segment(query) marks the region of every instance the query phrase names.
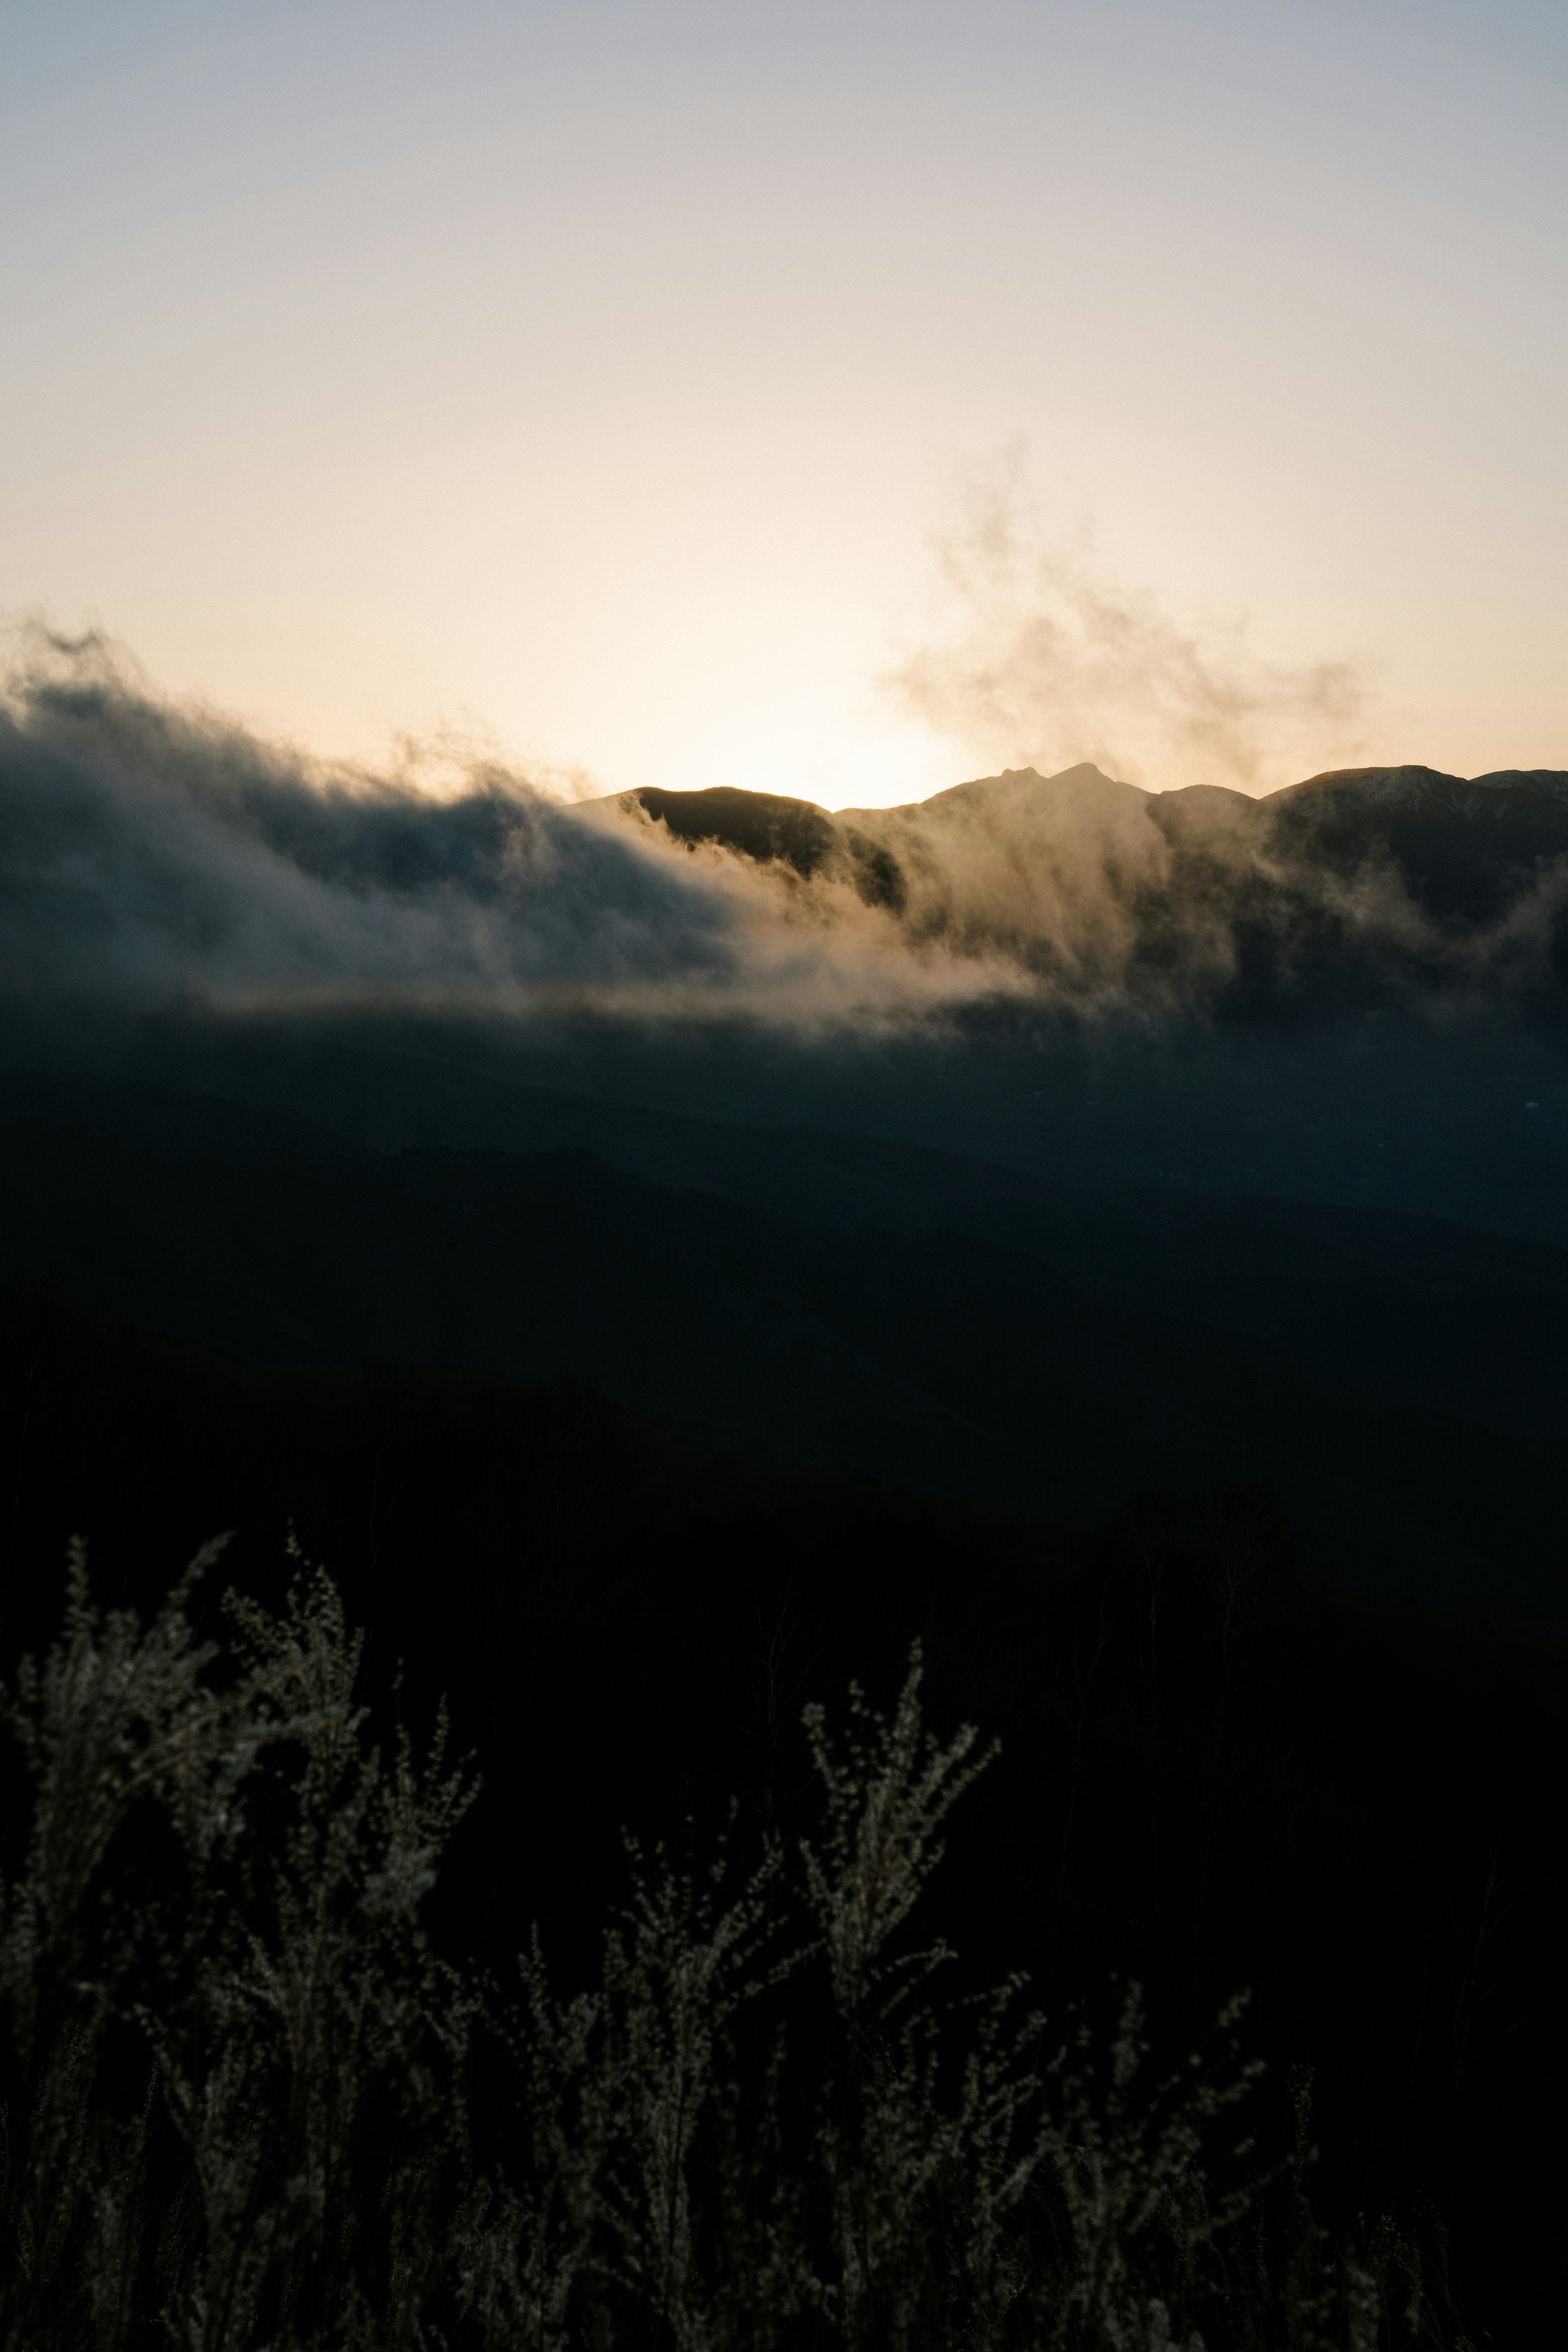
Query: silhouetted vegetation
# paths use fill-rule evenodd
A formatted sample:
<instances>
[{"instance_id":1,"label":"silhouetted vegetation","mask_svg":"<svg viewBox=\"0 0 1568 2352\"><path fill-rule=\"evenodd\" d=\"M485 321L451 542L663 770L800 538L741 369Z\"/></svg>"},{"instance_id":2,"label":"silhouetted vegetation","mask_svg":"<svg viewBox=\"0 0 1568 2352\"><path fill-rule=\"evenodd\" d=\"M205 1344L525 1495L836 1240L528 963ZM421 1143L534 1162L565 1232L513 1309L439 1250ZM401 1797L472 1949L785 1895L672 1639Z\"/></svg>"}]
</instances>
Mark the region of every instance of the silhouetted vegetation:
<instances>
[{"instance_id":1,"label":"silhouetted vegetation","mask_svg":"<svg viewBox=\"0 0 1568 2352\"><path fill-rule=\"evenodd\" d=\"M968 1726L944 1743L923 1727L918 1646L895 1711L882 1717L852 1685L845 1730L811 1705L801 1717L816 1796L805 1837L713 1838L631 1852L631 1881L587 1991L558 1995L536 1930L508 1984L439 1957L425 1931L447 1844L475 1795L468 1769L449 1764L445 1711L423 1759L402 1729L389 1748L373 1745L360 1685L361 1649L329 1579L301 1563L278 1615L229 1592L227 1643L201 1640L189 1606L216 1547L200 1554L149 1623L94 1605L81 1548L73 1549L63 1629L42 1660L24 1659L4 1706L31 1790L1 1912L0 2317L7 2342L29 2347L484 2345L1188 2347L1462 2342L1425 2249L1385 2217L1360 2244L1331 2247L1304 2196L1308 2086L1296 2083L1297 2144L1271 2172L1231 2117L1258 2070L1237 2058L1236 2001L1218 2019L1219 2048L1152 2077L1141 1993L1128 1989L1104 2049L1081 2013L1053 2025L1019 1977L943 1998L952 1951L912 1932L952 1809L989 1759Z\"/></svg>"},{"instance_id":2,"label":"silhouetted vegetation","mask_svg":"<svg viewBox=\"0 0 1568 2352\"><path fill-rule=\"evenodd\" d=\"M949 2053L932 2093L947 2129L983 2010L945 2011L1024 1969L1048 2032L1016 2066L1043 2081L1077 2000L1099 2064L1122 2035L1114 1979L1150 1988L1148 2081L1177 2065L1243 1986L1242 2048L1267 2070L1211 2147L1213 2200L1249 2192L1247 2219L1187 2257L1164 2221L1130 2261L1127 2292L1215 2344L1311 2342L1310 2296L1339 2298L1321 2326L1352 2341L1346 2286L1405 2296L1418 2258L1426 2327L1531 2343L1562 2297L1561 2167L1539 2145L1565 2085L1556 1974L1565 1909L1559 1819L1564 1743L1563 1653L1303 1580L1287 1525L1257 1490L1138 1507L1105 1534L922 1503L860 1479L758 1468L579 1391L397 1371L266 1374L13 1297L5 1351L5 1654L42 1654L58 1622L59 1559L73 1529L91 1532L95 1581L112 1604L155 1612L169 1565L220 1526L237 1529L224 1570L267 1612L218 1689L274 1714L247 1748L255 1846L199 1874L203 1920L283 1899L264 1853L319 1882L306 1849L359 1822L343 1886L364 1885L371 1822L451 1778L404 1780L385 1735L386 1773L300 1825L303 1701L260 1689L255 1644L289 1617L287 1533L331 1565L374 1685L426 1726L443 1690L485 1781L427 1896L342 1946L368 1989L429 1972L430 2044L387 2043L364 2079L364 2127L351 2161L387 2164L353 2210L379 2216L330 2278L372 2278L397 2212L447 2247L462 2179L491 2181L490 2229L528 2204L513 2095L479 2047L465 1953L500 1988L540 1921L560 2036L579 1985L608 2001L599 1922L626 1905L621 1824L641 1839L643 1925L689 1881L694 1904L735 1800L730 1886L743 1889L770 1839L781 1853L759 1901L783 1956L812 1911L798 1841L820 1853L821 1787L800 1722L814 1704L837 1721L849 1680L888 1693L921 1642L931 1718L1000 1735L1004 1757L965 1798L952 1853L921 1906L918 1945L949 1933L961 1957L929 1979L927 2016ZM115 1943L125 2000L174 2016L147 1975L192 1948L197 1892L176 1811L151 1793L102 1868L123 1919L154 1884L175 1906ZM777 2078L780 2180L821 2185L816 2158L834 2005L807 1969L777 1989L794 2064ZM188 2151L131 2023L102 2027L106 2116L146 2135L143 2213L171 2228ZM712 2107L711 2131L763 2128L770 2026L747 2004L733 2023L738 2108ZM703 2341L767 2330L725 2300L723 2258L707 2244L700 2258ZM613 2333L686 2326L645 2293L592 2323ZM211 1575L179 1605L195 1647L225 1636ZM1031 2239L1031 2292L1061 2295L1076 2253ZM151 2327L148 2278L175 2258L142 2236L132 2303ZM73 2315L12 2328L15 2341L95 2340ZM278 2282L258 2292L255 2341L285 2341ZM327 2253L296 2214L311 2295L328 2294ZM922 2302L910 2342L977 2330ZM302 1600L316 1642L344 1642L321 1588ZM712 2135L692 2144L702 2181L730 2178ZM784 2332L829 2328L825 2308L791 2305ZM72 1983L113 1987L113 1971L72 1959ZM342 1753L350 1781L366 1755L363 1729ZM26 1867L15 1803L9 1872ZM291 2326L329 2324L307 2294ZM432 2295L456 2291L432 2251ZM411 2147L435 2150L415 2192ZM866 2341L896 2337L881 2305ZM1289 2153L1322 2149L1298 2179Z\"/></svg>"}]
</instances>

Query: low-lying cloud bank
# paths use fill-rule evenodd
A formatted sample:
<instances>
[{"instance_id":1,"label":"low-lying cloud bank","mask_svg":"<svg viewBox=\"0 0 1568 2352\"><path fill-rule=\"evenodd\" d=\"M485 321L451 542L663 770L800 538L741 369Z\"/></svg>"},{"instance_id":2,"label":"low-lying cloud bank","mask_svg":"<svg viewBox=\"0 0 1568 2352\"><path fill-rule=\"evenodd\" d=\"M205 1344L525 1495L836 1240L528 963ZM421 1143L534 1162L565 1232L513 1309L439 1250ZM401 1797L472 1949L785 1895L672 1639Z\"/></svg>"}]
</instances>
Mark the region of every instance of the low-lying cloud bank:
<instances>
[{"instance_id":1,"label":"low-lying cloud bank","mask_svg":"<svg viewBox=\"0 0 1568 2352\"><path fill-rule=\"evenodd\" d=\"M0 921L7 994L247 1010L364 1005L510 1013L576 1009L657 1016L750 1013L793 1024L924 1012L951 999L1026 985L1006 961L906 945L895 919L833 879L811 887L714 847L693 853L660 827L610 803L566 806L498 762L479 762L457 792L437 799L396 778L323 769L218 717L160 701L100 643L49 640L12 677L0 718Z\"/></svg>"},{"instance_id":2,"label":"low-lying cloud bank","mask_svg":"<svg viewBox=\"0 0 1568 2352\"><path fill-rule=\"evenodd\" d=\"M1026 771L964 785L910 809L839 812L742 793L631 795L568 806L494 760L481 760L441 799L396 776L328 771L221 718L160 700L103 642L37 638L10 678L0 714L0 983L13 1005L234 1013L384 1009L530 1019L575 1013L657 1022L753 1021L798 1034L941 1024L984 1004L1145 1021L1262 1005L1451 1004L1500 993L1546 999L1568 970L1568 775L1542 772L1464 782L1421 770L1349 772L1258 801L1215 786L1153 796L1084 766L1046 781Z\"/></svg>"}]
</instances>

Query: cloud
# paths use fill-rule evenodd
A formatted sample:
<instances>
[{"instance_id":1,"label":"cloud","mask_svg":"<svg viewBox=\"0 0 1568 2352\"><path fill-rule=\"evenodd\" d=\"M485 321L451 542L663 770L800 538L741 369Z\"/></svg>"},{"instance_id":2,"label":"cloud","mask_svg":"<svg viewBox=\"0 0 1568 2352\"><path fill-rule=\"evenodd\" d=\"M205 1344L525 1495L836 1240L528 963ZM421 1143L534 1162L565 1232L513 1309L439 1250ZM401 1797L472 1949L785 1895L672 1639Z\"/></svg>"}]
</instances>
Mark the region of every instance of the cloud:
<instances>
[{"instance_id":1,"label":"cloud","mask_svg":"<svg viewBox=\"0 0 1568 2352\"><path fill-rule=\"evenodd\" d=\"M0 810L5 844L0 879L0 985L14 1001L109 998L150 1008L184 1004L235 1012L313 1003L514 1014L575 1009L648 1018L742 1014L786 1023L898 1015L1024 983L1009 965L900 941L895 919L831 877L811 885L710 849L693 855L657 824L635 822L613 803L568 805L496 758L484 759L438 798L411 781L406 758L391 775L329 767L257 737L221 715L162 700L117 649L96 635L72 640L35 629L13 671L0 715Z\"/></svg>"},{"instance_id":2,"label":"cloud","mask_svg":"<svg viewBox=\"0 0 1568 2352\"><path fill-rule=\"evenodd\" d=\"M429 749L405 746L385 773L315 762L206 709L169 703L108 642L32 632L0 702L0 992L11 1013L58 1019L385 1015L500 1024L518 1036L583 1021L643 1031L744 1029L800 1042L972 1033L977 1019L1159 1023L1237 1009L1451 1004L1478 992L1538 992L1553 975L1568 877L1554 861L1484 919L1457 924L1430 910L1376 838L1347 860L1304 826L1288 836L1266 805L1226 791L1154 796L1083 767L1049 781L1020 774L955 790L915 809L848 811L821 824L830 853L804 866L691 840L617 801L567 803L485 746L437 745L442 791L428 791Z\"/></svg>"},{"instance_id":3,"label":"cloud","mask_svg":"<svg viewBox=\"0 0 1568 2352\"><path fill-rule=\"evenodd\" d=\"M946 604L933 635L882 681L900 710L984 761L1049 770L1087 761L1155 789L1213 782L1256 792L1352 759L1363 749L1371 689L1361 665L1341 658L1289 667L1267 661L1249 646L1244 625L1190 630L1178 625L1151 592L1120 583L1097 556L1086 533L1073 538L1047 530L1029 494L1022 452L1015 451L965 486L954 521L934 541Z\"/></svg>"}]
</instances>

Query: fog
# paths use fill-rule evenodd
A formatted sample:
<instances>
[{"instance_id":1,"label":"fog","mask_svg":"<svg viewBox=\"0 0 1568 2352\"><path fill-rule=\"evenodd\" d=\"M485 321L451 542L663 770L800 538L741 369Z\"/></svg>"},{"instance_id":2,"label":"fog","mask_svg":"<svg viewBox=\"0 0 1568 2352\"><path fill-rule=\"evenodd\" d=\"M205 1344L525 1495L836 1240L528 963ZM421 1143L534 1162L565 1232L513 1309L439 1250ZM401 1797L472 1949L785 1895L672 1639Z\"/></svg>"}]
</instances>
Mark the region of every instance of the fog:
<instances>
[{"instance_id":1,"label":"fog","mask_svg":"<svg viewBox=\"0 0 1568 2352\"><path fill-rule=\"evenodd\" d=\"M957 1034L980 1016L1142 1025L1222 1017L1265 1000L1279 1017L1372 1004L1442 1018L1508 997L1538 1007L1552 1000L1568 861L1539 856L1480 905L1413 881L1376 829L1331 839L1283 794L1263 803L1221 789L1152 795L1083 764L1048 781L1019 772L945 793L919 806L817 817L811 853L746 856L691 817L653 816L635 798L569 803L485 752L437 795L393 763L382 772L326 767L210 710L164 698L106 641L33 635L11 676L0 720L2 985L15 1008L243 1015L381 1011L529 1024L580 1017L681 1028L738 1022L818 1044L868 1034Z\"/></svg>"}]
</instances>

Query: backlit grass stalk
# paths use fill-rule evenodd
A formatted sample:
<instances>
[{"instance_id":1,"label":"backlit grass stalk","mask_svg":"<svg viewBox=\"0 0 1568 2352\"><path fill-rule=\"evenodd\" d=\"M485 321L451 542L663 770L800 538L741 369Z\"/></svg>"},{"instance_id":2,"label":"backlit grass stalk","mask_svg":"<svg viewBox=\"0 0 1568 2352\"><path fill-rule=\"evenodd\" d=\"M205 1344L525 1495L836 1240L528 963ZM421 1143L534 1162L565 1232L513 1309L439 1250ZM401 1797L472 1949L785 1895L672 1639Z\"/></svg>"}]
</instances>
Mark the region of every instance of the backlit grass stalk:
<instances>
[{"instance_id":1,"label":"backlit grass stalk","mask_svg":"<svg viewBox=\"0 0 1568 2352\"><path fill-rule=\"evenodd\" d=\"M329 1580L303 1564L280 1615L230 1596L227 1645L195 1638L189 1605L218 1548L200 1554L151 1624L94 1606L79 1547L71 1553L62 1634L4 1699L26 1782L13 1876L0 1887L0 2340L16 2352L344 2352L362 2347L514 2352L657 2347L674 2352L1166 2352L1178 2346L1373 2348L1461 2343L1407 2238L1381 2224L1360 2248L1331 2250L1309 2215L1299 2162L1261 2181L1247 2143L1215 2139L1253 2079L1226 2011L1217 2053L1150 2084L1142 1994L1129 1989L1108 2047L1078 2018L1053 2035L1017 1977L978 1997L949 1995L948 1947L911 1932L955 1803L990 1759L969 1727L944 1743L924 1727L918 1651L890 1717L852 1687L842 1729L808 1707L805 1741L823 1797L817 1827L792 1853L769 1840L747 1861L730 1829L708 1848L689 1824L678 1849L630 1847L630 1890L589 1989L557 1994L537 1934L508 1990L437 1957L423 1924L449 1838L475 1795L471 1772L448 1761L444 1712L423 1760L405 1733L378 1747L359 1692L361 1644Z\"/></svg>"}]
</instances>

